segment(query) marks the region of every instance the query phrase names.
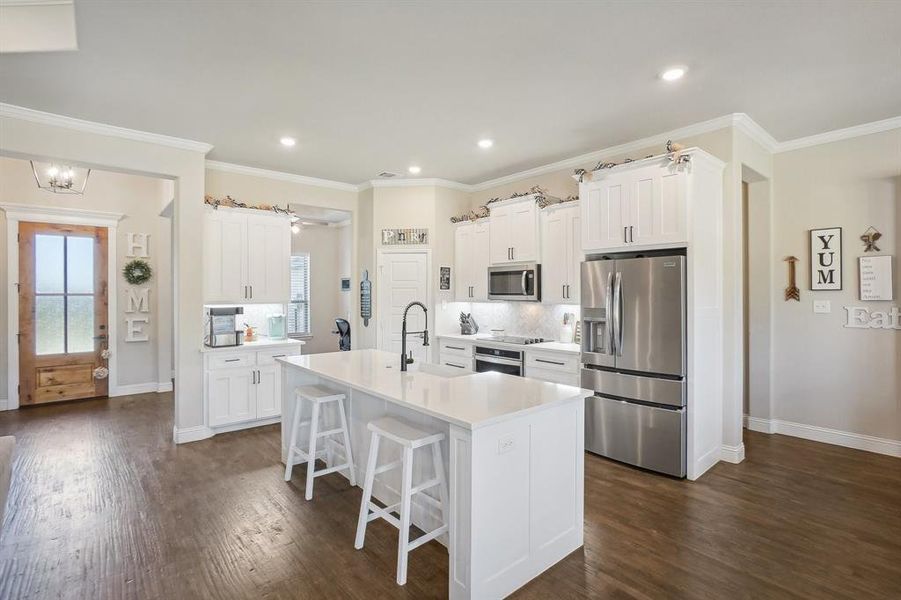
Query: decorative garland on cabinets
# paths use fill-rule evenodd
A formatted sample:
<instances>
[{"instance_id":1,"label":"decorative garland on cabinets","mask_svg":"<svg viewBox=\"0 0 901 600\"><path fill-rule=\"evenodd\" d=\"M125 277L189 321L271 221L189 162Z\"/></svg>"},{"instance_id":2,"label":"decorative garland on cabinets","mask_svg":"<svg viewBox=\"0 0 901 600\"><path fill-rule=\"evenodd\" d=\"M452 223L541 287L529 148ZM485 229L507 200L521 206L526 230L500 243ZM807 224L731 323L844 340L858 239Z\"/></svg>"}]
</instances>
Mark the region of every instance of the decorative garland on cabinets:
<instances>
[{"instance_id":1,"label":"decorative garland on cabinets","mask_svg":"<svg viewBox=\"0 0 901 600\"><path fill-rule=\"evenodd\" d=\"M256 205L252 205L241 202L227 195L223 198L218 198L206 194L203 202L217 210L220 206L234 208L242 208L273 212L286 215L295 216L295 213L288 208L282 208L277 205L262 203Z\"/></svg>"},{"instance_id":2,"label":"decorative garland on cabinets","mask_svg":"<svg viewBox=\"0 0 901 600\"><path fill-rule=\"evenodd\" d=\"M667 156L671 162L678 166L689 163L692 158L688 155L682 155L682 151L685 149L684 145L668 140L665 147L665 153L658 155L646 155L644 159L654 158L656 156ZM578 183L583 183L591 180L592 172L612 168L620 165L634 162L635 159L629 158L625 158L622 163L599 161L592 170L581 169L575 169L574 174L578 179Z\"/></svg>"},{"instance_id":3,"label":"decorative garland on cabinets","mask_svg":"<svg viewBox=\"0 0 901 600\"><path fill-rule=\"evenodd\" d=\"M449 222L454 223L476 221L483 218L487 218L490 214L490 205L495 203L517 198L529 196L534 196L534 199L539 208L544 208L550 205L578 200L578 196L570 196L565 199L562 199L549 195L546 189L537 185L524 192L515 192L506 198L494 197L487 201L484 205L480 206L475 209L461 215L451 217Z\"/></svg>"}]
</instances>

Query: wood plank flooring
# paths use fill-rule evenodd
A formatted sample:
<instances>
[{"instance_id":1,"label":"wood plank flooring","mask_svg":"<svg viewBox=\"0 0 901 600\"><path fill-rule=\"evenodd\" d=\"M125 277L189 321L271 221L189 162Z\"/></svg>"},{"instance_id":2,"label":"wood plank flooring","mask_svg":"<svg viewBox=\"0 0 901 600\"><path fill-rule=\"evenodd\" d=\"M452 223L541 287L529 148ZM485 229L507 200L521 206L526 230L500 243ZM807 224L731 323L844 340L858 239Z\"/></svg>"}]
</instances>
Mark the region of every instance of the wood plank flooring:
<instances>
[{"instance_id":1,"label":"wood plank flooring","mask_svg":"<svg viewBox=\"0 0 901 600\"><path fill-rule=\"evenodd\" d=\"M277 426L232 433L177 447L172 444L172 395L152 394L107 400L93 400L0 413L0 435L17 435L14 479L0 544L0 595L1 599L36 598L158 599L205 598L444 598L447 594L447 553L434 541L411 554L408 585L395 586L396 530L380 521L370 524L364 551L352 546L361 491L336 474L317 479L313 502L303 500L304 468L296 468L292 483L283 482ZM746 433L747 460L740 465L720 464L698 482L676 481L587 455L585 546L515 594L516 598L694 598L707 599L766 598L901 598L901 460L782 436Z\"/></svg>"}]
</instances>

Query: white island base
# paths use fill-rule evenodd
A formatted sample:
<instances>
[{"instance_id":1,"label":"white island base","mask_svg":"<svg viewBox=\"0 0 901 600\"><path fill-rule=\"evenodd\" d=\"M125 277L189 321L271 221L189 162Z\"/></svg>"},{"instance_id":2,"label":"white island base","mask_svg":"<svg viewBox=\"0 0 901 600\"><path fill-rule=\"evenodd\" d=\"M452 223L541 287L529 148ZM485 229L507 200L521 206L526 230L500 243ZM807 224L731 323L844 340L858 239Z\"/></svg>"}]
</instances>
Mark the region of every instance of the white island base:
<instances>
[{"instance_id":1,"label":"white island base","mask_svg":"<svg viewBox=\"0 0 901 600\"><path fill-rule=\"evenodd\" d=\"M297 403L293 391L298 385L317 384L345 393L357 481L363 482L370 441L367 422L388 415L403 419L426 430L446 433L443 449L450 487L449 540L439 540L449 547L449 598L503 598L583 545L584 398L589 392L573 387L495 373L483 373L454 377L439 376L434 369L400 373L398 356L373 349L281 358L283 379L282 462L286 461L288 432ZM376 476L373 496L387 506L399 501L400 474L396 469ZM430 531L441 523L437 509L414 497L412 520L421 530ZM414 453L414 485L433 477L431 456ZM400 450L385 442L379 450L379 465L399 459ZM356 521L356 513L346 516L350 521Z\"/></svg>"}]
</instances>

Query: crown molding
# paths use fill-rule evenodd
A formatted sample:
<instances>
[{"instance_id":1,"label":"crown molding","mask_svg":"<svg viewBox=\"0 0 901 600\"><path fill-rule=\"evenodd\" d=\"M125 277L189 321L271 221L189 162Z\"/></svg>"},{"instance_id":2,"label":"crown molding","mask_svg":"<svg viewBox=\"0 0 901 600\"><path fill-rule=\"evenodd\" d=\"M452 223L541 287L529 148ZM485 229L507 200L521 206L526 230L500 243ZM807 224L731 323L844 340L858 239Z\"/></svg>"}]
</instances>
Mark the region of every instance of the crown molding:
<instances>
[{"instance_id":1,"label":"crown molding","mask_svg":"<svg viewBox=\"0 0 901 600\"><path fill-rule=\"evenodd\" d=\"M774 137L755 121L751 117L745 113L732 113L732 126L746 135L770 153L774 153L778 151L780 144Z\"/></svg>"},{"instance_id":2,"label":"crown molding","mask_svg":"<svg viewBox=\"0 0 901 600\"><path fill-rule=\"evenodd\" d=\"M814 146L853 138L883 132L901 128L901 115L891 118L836 130L779 143L776 152L782 153Z\"/></svg>"},{"instance_id":3,"label":"crown molding","mask_svg":"<svg viewBox=\"0 0 901 600\"><path fill-rule=\"evenodd\" d=\"M116 213L76 208L63 207L41 206L26 204L14 204L0 204L0 209L6 214L6 218L12 220L97 226L102 227L115 227L126 215L122 213Z\"/></svg>"},{"instance_id":4,"label":"crown molding","mask_svg":"<svg viewBox=\"0 0 901 600\"><path fill-rule=\"evenodd\" d=\"M212 170L245 175L268 179L290 182L338 190L355 192L359 191L359 186L353 184L290 173L210 160L206 160L205 164L206 168Z\"/></svg>"},{"instance_id":5,"label":"crown molding","mask_svg":"<svg viewBox=\"0 0 901 600\"><path fill-rule=\"evenodd\" d=\"M429 186L438 187L443 187L460 191L469 192L473 191L473 186L449 180L437 178L432 178L408 179L381 179L371 180L357 187L360 192L369 188L419 187Z\"/></svg>"},{"instance_id":6,"label":"crown molding","mask_svg":"<svg viewBox=\"0 0 901 600\"><path fill-rule=\"evenodd\" d=\"M621 154L626 154L652 146L665 144L667 140L687 137L733 126L734 114L720 117L626 143L585 154L479 183L471 186L473 191L480 191L515 182L523 179L561 170L579 167L613 156Z\"/></svg>"},{"instance_id":7,"label":"crown molding","mask_svg":"<svg viewBox=\"0 0 901 600\"><path fill-rule=\"evenodd\" d=\"M40 124L60 127L78 131L103 135L176 148L184 150L200 152L205 154L212 150L213 146L206 143L109 125L36 110L4 103L0 103L0 117L12 118Z\"/></svg>"}]
</instances>

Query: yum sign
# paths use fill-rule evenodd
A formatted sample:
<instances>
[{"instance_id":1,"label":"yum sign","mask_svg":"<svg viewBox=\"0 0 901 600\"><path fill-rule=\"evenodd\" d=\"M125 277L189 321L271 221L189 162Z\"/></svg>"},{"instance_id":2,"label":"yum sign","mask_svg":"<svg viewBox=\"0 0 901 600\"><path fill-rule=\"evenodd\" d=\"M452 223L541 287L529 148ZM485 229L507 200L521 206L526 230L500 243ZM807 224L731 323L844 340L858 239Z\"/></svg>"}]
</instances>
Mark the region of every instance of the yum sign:
<instances>
[{"instance_id":1,"label":"yum sign","mask_svg":"<svg viewBox=\"0 0 901 600\"><path fill-rule=\"evenodd\" d=\"M827 229L816 229L810 231L811 285L811 290L815 291L828 290L842 290L842 228L829 228Z\"/></svg>"}]
</instances>

